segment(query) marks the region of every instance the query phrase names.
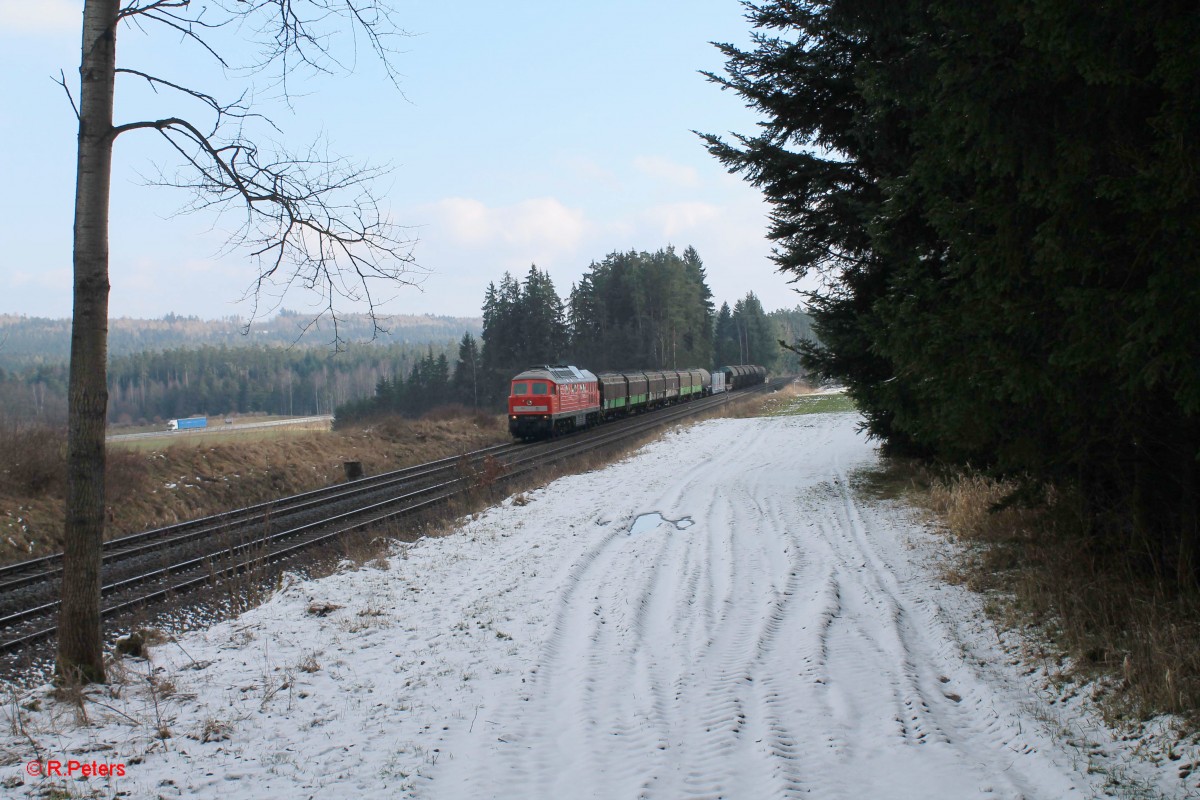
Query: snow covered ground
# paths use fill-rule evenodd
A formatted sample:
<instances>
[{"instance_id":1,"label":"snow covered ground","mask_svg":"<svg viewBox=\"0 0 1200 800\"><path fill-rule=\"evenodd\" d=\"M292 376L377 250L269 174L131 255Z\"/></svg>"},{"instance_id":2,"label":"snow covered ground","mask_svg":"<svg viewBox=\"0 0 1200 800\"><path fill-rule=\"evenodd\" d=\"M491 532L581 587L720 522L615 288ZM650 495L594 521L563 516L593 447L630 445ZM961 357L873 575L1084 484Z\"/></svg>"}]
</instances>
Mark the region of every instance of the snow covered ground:
<instances>
[{"instance_id":1,"label":"snow covered ground","mask_svg":"<svg viewBox=\"0 0 1200 800\"><path fill-rule=\"evenodd\" d=\"M0 742L0 796L34 796L64 785L76 796L271 798L422 798L428 800L568 800L572 798L1034 798L1184 796L1198 787L1178 779L1179 762L1138 760L1074 700L1043 691L1042 675L1001 644L967 591L940 583L935 553L946 545L908 509L857 494L854 474L877 463L852 413L713 421L675 432L606 470L564 478L479 516L451 535L408 546L384 564L288 586L269 603L229 623L155 647L149 662L127 658L123 683L93 691L81 711L38 692L9 704ZM123 775L80 779L28 775L36 758L44 773L52 762L121 766Z\"/></svg>"}]
</instances>

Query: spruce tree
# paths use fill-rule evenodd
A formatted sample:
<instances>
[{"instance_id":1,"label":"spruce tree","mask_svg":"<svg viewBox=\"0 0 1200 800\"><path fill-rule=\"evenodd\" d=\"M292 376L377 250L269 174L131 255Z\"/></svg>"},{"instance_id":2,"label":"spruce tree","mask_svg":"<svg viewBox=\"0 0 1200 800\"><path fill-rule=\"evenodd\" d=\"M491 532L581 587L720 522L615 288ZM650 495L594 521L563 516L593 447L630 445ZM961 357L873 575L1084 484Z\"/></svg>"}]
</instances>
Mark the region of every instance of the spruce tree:
<instances>
[{"instance_id":1,"label":"spruce tree","mask_svg":"<svg viewBox=\"0 0 1200 800\"><path fill-rule=\"evenodd\" d=\"M1164 0L1122 0L1079 11L1053 0L998 4L945 0L919 3L779 2L750 6L757 39L751 51L723 45L728 71L712 80L744 96L765 118L758 134L733 141L705 137L712 153L763 190L770 204L779 266L799 276L816 271L824 286L807 297L820 343L804 345L809 366L846 383L866 417L868 430L892 450L979 466L1038 487L1053 483L1073 491L1096 536L1138 555L1148 570L1194 588L1200 569L1200 347L1195 332L1200 313L1197 208L1194 147L1200 125L1200 20L1191 8Z\"/></svg>"},{"instance_id":2,"label":"spruce tree","mask_svg":"<svg viewBox=\"0 0 1200 800\"><path fill-rule=\"evenodd\" d=\"M478 410L480 404L479 391L479 383L482 364L476 340L470 333L465 333L459 344L458 355L451 382L450 395L454 401Z\"/></svg>"},{"instance_id":3,"label":"spruce tree","mask_svg":"<svg viewBox=\"0 0 1200 800\"><path fill-rule=\"evenodd\" d=\"M716 319L714 332L714 368L740 364L741 355L738 334L730 307L726 301L721 306Z\"/></svg>"}]
</instances>

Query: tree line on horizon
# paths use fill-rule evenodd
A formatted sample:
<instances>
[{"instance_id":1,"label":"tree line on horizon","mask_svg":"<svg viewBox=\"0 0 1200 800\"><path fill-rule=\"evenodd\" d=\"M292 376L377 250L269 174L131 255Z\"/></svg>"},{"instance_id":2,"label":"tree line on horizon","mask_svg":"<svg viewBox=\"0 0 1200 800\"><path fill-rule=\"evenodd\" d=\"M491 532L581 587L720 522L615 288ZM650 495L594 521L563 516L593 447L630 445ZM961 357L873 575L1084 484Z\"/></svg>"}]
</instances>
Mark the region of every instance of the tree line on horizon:
<instances>
[{"instance_id":1,"label":"tree line on horizon","mask_svg":"<svg viewBox=\"0 0 1200 800\"><path fill-rule=\"evenodd\" d=\"M113 355L109 365L108 422L115 425L149 425L192 415L222 416L232 414L312 415L333 413L346 422L386 412L418 417L436 407L450 404L491 411L502 405L512 374L531 365L566 359L590 367L598 360L613 364L655 367L671 356L662 340L645 351L606 353L571 324L566 305L557 295L547 273L533 268L522 283L507 274L485 294L485 309L493 344L485 362L483 342L468 329L458 342L439 340L397 344L358 343L337 354L315 347L205 345ZM685 345L674 350L675 363L682 367L767 362L773 356L778 367L793 374L800 369L797 354L777 348L776 339L795 342L811 336L811 324L803 308L764 313L758 299L752 293L708 317L708 306L694 305L689 312L700 321L699 329L686 330L675 321L686 316L670 303L656 307L642 323L648 327L658 320ZM63 425L66 419L67 365L41 363L14 370L0 369L0 423ZM610 255L590 276L611 269L644 270L639 253ZM607 286L607 277L573 292L577 308L600 301L596 285ZM646 255L647 264L667 264L666 251ZM575 359L571 343L579 343L588 355ZM195 318L178 318L167 323L206 324ZM696 259L692 275L704 275ZM693 285L698 297L708 298L700 286Z\"/></svg>"},{"instance_id":2,"label":"tree line on horizon","mask_svg":"<svg viewBox=\"0 0 1200 800\"><path fill-rule=\"evenodd\" d=\"M452 341L432 343L349 346L339 354L316 348L206 346L131 354L113 358L108 368L108 419L110 424L155 424L168 419L195 415L266 414L302 416L333 413L338 407L375 394L379 381L404 374L427 357L443 357L453 349ZM39 423L54 426L64 425L66 420L67 370L64 364L34 367L12 372L0 369L0 422L7 424Z\"/></svg>"},{"instance_id":3,"label":"tree line on horizon","mask_svg":"<svg viewBox=\"0 0 1200 800\"><path fill-rule=\"evenodd\" d=\"M537 364L569 363L595 371L691 368L752 363L799 373L798 354L781 348L778 341L797 342L813 337L811 322L803 308L766 313L752 291L730 307L726 302L716 311L699 254L690 246L680 255L670 247L653 252L615 252L590 265L563 301L548 272L532 266L521 281L509 273L486 287L482 308L483 326L480 342L464 334L453 366L448 358L428 356L412 366L410 373L379 380L374 396L337 409L338 420L347 421L389 412L416 417L440 405L459 405L473 409L492 410L503 406L512 375Z\"/></svg>"},{"instance_id":4,"label":"tree line on horizon","mask_svg":"<svg viewBox=\"0 0 1200 800\"><path fill-rule=\"evenodd\" d=\"M464 409L478 410L487 406L480 406L479 384L481 364L477 340L469 332L464 334L458 345L458 356L452 367L446 351L435 355L432 347L406 371L400 369L379 379L372 394L339 406L336 411L336 418L339 425L390 414L416 418L437 408L458 406Z\"/></svg>"},{"instance_id":5,"label":"tree line on horizon","mask_svg":"<svg viewBox=\"0 0 1200 800\"><path fill-rule=\"evenodd\" d=\"M333 335L328 322L295 310L281 309L275 316L251 321L235 316L212 320L172 313L154 319L116 318L109 320L108 359L157 351L194 349L202 346L235 348L264 347L328 350ZM0 314L0 369L18 373L28 369L66 364L69 356L71 320ZM478 336L479 318L403 314L390 316L379 322L386 330L378 331L369 315L350 313L338 317L339 333L345 342L422 345L431 342L452 342L466 330Z\"/></svg>"}]
</instances>

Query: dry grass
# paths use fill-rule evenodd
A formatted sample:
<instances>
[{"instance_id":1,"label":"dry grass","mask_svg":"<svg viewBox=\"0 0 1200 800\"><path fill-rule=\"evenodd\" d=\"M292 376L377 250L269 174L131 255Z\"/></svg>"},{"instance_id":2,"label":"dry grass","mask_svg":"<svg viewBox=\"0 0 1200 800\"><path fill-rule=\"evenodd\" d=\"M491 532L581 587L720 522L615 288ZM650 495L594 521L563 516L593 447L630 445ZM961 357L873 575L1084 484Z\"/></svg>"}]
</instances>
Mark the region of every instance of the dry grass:
<instances>
[{"instance_id":1,"label":"dry grass","mask_svg":"<svg viewBox=\"0 0 1200 800\"><path fill-rule=\"evenodd\" d=\"M762 394L742 395L735 397L727 414L721 415L736 418L747 418L769 416L785 416L790 415L854 410L853 403L842 394L824 394L801 380L794 380L776 391Z\"/></svg>"},{"instance_id":2,"label":"dry grass","mask_svg":"<svg viewBox=\"0 0 1200 800\"><path fill-rule=\"evenodd\" d=\"M130 451L144 453L160 450L167 447L209 447L215 444L252 444L258 442L268 442L304 436L330 430L328 422L270 427L239 426L231 429L217 427L210 430L177 432L164 432L154 436L124 440L109 440L108 445L109 451Z\"/></svg>"},{"instance_id":3,"label":"dry grass","mask_svg":"<svg viewBox=\"0 0 1200 800\"><path fill-rule=\"evenodd\" d=\"M345 481L343 462L359 461L368 475L458 454L509 440L503 417L469 412L461 406L434 410L418 421L392 418L355 425L333 432L292 432L252 441L234 437L184 437L153 449L137 449L122 445L110 446L108 453L107 539L270 500ZM65 432L47 428L0 431L0 564L61 551L65 486ZM462 507L475 509L494 501L500 473L492 464L471 475L472 496ZM736 415L758 415L764 398L754 396L737 402L731 407Z\"/></svg>"},{"instance_id":4,"label":"dry grass","mask_svg":"<svg viewBox=\"0 0 1200 800\"><path fill-rule=\"evenodd\" d=\"M145 452L110 446L108 457L107 497L108 515L106 536L110 538L248 505L345 481L343 461L360 461L369 475L449 456L508 440L501 417L477 415L472 417L416 421L393 419L336 432L313 432L253 442L211 439L200 445L189 441ZM0 432L0 563L61 551L65 481L65 433L42 429L34 432Z\"/></svg>"},{"instance_id":5,"label":"dry grass","mask_svg":"<svg viewBox=\"0 0 1200 800\"><path fill-rule=\"evenodd\" d=\"M45 426L37 425L5 429L0 434L0 449L5 453L4 463L0 464L0 492L36 497L48 494L61 494L65 491L66 431Z\"/></svg>"},{"instance_id":6,"label":"dry grass","mask_svg":"<svg viewBox=\"0 0 1200 800\"><path fill-rule=\"evenodd\" d=\"M1067 675L1095 681L1107 711L1118 719L1144 718L1164 711L1182 716L1194 730L1200 719L1200 598L1166 591L1153 577L1138 572L1127 552L1096 540L1073 512L1072 498L1050 493L1046 505L1036 509L1009 507L997 510L998 504L1012 493L1016 486L969 473L932 481L915 495L967 546L964 558L947 577L988 595L988 607L1001 625L1035 632Z\"/></svg>"}]
</instances>

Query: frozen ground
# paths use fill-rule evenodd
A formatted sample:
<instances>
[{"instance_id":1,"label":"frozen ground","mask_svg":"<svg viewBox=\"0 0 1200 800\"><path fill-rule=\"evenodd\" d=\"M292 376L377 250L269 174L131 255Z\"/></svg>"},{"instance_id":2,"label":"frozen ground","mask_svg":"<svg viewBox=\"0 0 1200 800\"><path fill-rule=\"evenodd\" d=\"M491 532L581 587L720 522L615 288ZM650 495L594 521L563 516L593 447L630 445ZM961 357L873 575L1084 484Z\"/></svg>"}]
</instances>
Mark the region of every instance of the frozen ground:
<instances>
[{"instance_id":1,"label":"frozen ground","mask_svg":"<svg viewBox=\"0 0 1200 800\"><path fill-rule=\"evenodd\" d=\"M123 683L92 693L83 710L36 693L9 705L0 743L0 796L36 796L65 785L76 796L271 798L420 798L428 800L569 800L573 798L1034 798L1184 796L1198 789L1178 774L1194 757L1142 759L1095 721L1080 697L1044 689L1044 673L1015 655L984 621L974 596L938 581L937 552L947 546L904 508L856 493L856 476L877 462L850 413L707 422L672 434L609 469L563 479L484 514L450 536L411 545L384 564L288 586L269 603L235 621L155 647L150 661L126 660ZM25 774L31 759L123 764L124 776L74 780Z\"/></svg>"}]
</instances>

